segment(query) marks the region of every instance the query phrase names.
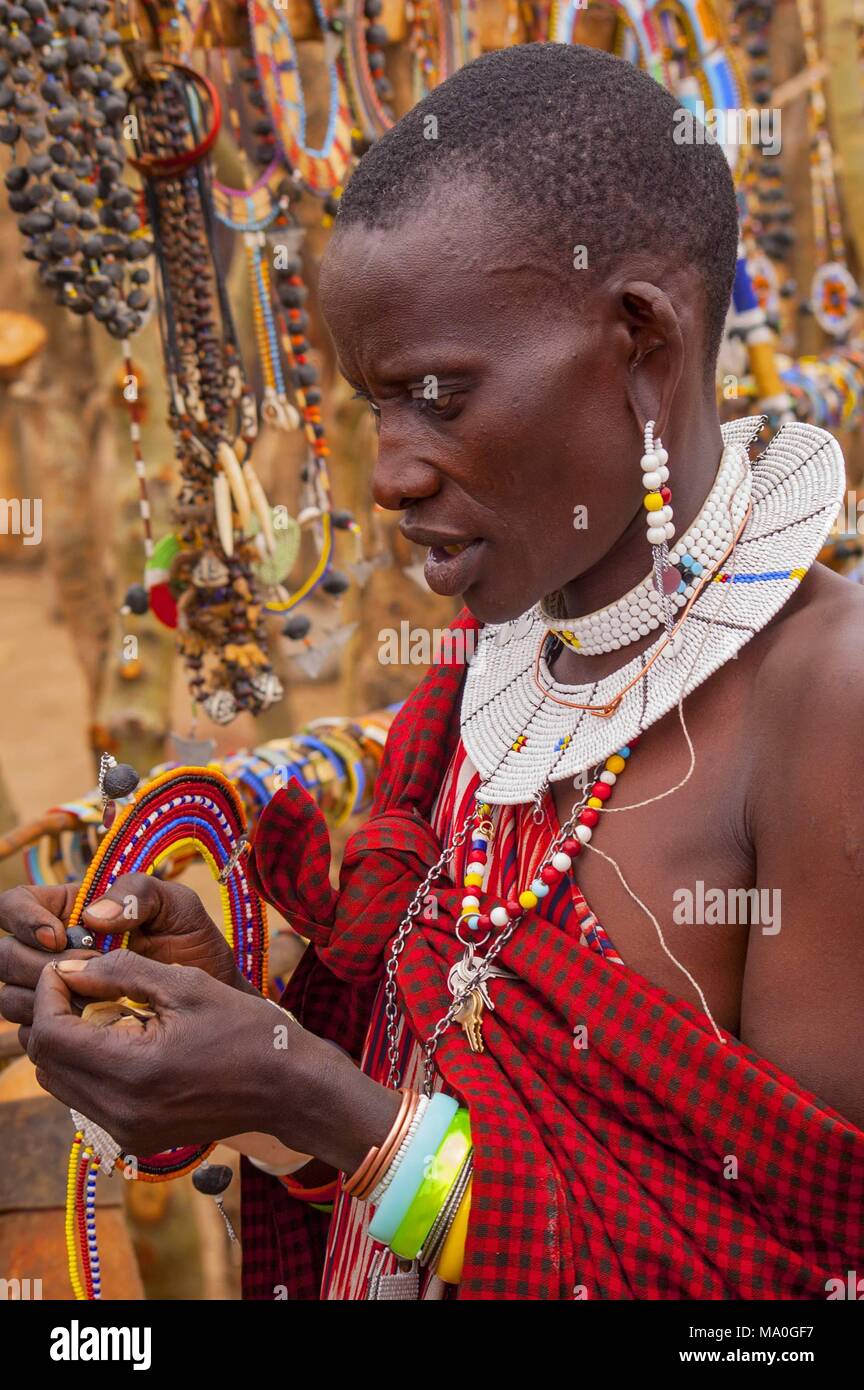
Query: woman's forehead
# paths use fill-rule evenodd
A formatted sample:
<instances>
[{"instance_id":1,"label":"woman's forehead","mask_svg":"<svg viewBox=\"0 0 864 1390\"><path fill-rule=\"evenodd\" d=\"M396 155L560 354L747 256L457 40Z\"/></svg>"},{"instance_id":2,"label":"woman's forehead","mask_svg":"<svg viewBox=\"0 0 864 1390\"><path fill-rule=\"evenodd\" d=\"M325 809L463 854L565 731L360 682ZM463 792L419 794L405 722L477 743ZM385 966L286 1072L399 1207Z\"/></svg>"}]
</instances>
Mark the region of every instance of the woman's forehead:
<instances>
[{"instance_id":1,"label":"woman's forehead","mask_svg":"<svg viewBox=\"0 0 864 1390\"><path fill-rule=\"evenodd\" d=\"M464 216L431 208L418 211L393 226L380 228L354 222L334 235L322 263L320 288L323 310L341 353L350 353L357 340L395 346L417 334L430 341L453 342L470 334L479 343L496 340L517 309L524 319L534 309L539 317L549 314L550 303L561 290L560 275L534 257L496 218L476 207L463 209Z\"/></svg>"}]
</instances>

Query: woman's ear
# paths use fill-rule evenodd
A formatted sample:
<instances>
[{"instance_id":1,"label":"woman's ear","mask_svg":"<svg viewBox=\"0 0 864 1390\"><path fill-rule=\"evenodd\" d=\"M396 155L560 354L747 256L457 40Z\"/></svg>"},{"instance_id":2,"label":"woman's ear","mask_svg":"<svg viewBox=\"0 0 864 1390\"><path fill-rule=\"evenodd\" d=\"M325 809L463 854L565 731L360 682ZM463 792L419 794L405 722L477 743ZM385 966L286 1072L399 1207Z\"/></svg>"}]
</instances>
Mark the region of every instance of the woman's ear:
<instances>
[{"instance_id":1,"label":"woman's ear","mask_svg":"<svg viewBox=\"0 0 864 1390\"><path fill-rule=\"evenodd\" d=\"M627 328L632 347L626 384L628 402L641 432L649 418L655 420L655 435L662 435L668 426L673 399L683 372L684 360L683 336L678 316L666 292L650 282L627 281L617 291L618 311Z\"/></svg>"}]
</instances>

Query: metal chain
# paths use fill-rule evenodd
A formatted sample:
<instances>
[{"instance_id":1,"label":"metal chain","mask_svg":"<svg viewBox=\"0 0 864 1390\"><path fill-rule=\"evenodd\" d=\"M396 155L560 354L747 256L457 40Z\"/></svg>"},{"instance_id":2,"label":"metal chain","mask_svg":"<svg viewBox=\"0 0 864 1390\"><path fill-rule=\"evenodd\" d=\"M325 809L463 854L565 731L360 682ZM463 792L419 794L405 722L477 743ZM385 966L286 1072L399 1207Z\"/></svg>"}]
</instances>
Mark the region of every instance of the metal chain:
<instances>
[{"instance_id":1,"label":"metal chain","mask_svg":"<svg viewBox=\"0 0 864 1390\"><path fill-rule=\"evenodd\" d=\"M450 861L467 836L474 817L471 812L417 889L393 940L385 973L385 1011L389 1061L388 1086L396 1088L400 1083L397 993L395 978L399 959L432 883Z\"/></svg>"},{"instance_id":2,"label":"metal chain","mask_svg":"<svg viewBox=\"0 0 864 1390\"><path fill-rule=\"evenodd\" d=\"M417 889L393 939L385 972L384 998L389 1067L387 1085L394 1089L399 1086L401 1078L399 1059L399 1010L397 1000L396 974L400 958L433 882L452 859L467 837L475 819L472 810ZM523 913L508 923L495 939L471 985L454 998L446 1013L441 1017L424 1044L424 1095L431 1096L434 1071L434 1055L440 1038L473 990L487 978L491 966L524 918ZM574 802L569 816L554 837L538 872L553 856L575 828L579 812L583 809L590 795L590 788L603 768L600 762L586 782L580 799Z\"/></svg>"},{"instance_id":3,"label":"metal chain","mask_svg":"<svg viewBox=\"0 0 864 1390\"><path fill-rule=\"evenodd\" d=\"M524 919L523 913L509 922L500 932L484 957L480 968L472 978L471 984L455 997L447 1011L439 1020L424 1044L424 1094L431 1097L434 1072L434 1057L439 1039L454 1020L462 1006L475 989L488 978L493 963ZM570 814L553 839L537 872L548 863L575 828L579 812L583 809L590 795L590 785L586 785L581 798L573 804ZM604 764L599 762L589 780L589 784L595 781Z\"/></svg>"}]
</instances>

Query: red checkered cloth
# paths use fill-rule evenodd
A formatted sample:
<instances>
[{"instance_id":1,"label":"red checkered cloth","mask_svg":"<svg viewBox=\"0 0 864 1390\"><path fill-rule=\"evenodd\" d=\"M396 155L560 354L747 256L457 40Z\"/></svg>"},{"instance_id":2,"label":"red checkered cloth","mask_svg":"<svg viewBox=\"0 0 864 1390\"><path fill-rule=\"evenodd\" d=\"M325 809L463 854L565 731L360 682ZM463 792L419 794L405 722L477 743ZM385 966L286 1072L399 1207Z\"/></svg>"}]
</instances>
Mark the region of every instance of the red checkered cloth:
<instances>
[{"instance_id":1,"label":"red checkered cloth","mask_svg":"<svg viewBox=\"0 0 864 1390\"><path fill-rule=\"evenodd\" d=\"M450 1027L439 1042L436 1059L448 1090L470 1107L475 1153L473 1194L460 1298L818 1299L826 1297L826 1282L864 1264L864 1134L730 1034L720 1044L706 1017L628 968L587 950L544 918L542 901L501 953L502 964L519 978L495 981L496 1010L484 1014L484 1054L471 1053L461 1028ZM296 782L277 794L260 819L252 859L258 889L312 942L283 1001L314 1032L337 1041L358 1059L390 941L417 886L441 852L427 819L457 740L463 666L456 661L432 669L393 722L369 820L348 842L338 892L329 884L330 842L322 814ZM327 1218L287 1195L278 1183L246 1165L243 1186L244 1296L272 1299L279 1285L293 1298L318 1298ZM453 934L462 891L442 880L436 919L417 923L402 954L397 978L402 1006L415 1037L426 1038L448 1006L447 971L462 952ZM465 612L454 626L477 626Z\"/></svg>"}]
</instances>

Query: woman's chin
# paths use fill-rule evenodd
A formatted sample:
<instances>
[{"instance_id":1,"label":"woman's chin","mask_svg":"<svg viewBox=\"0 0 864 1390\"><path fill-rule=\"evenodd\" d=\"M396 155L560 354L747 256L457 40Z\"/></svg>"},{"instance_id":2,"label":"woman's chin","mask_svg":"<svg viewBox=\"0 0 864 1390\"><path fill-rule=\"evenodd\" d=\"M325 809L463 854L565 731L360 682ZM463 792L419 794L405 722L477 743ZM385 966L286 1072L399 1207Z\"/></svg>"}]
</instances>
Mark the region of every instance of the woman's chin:
<instances>
[{"instance_id":1,"label":"woman's chin","mask_svg":"<svg viewBox=\"0 0 864 1390\"><path fill-rule=\"evenodd\" d=\"M487 584L478 584L469 588L462 596L463 602L473 616L481 623L491 625L499 625L518 618L529 610L538 602L538 598L525 595L517 596L511 599L498 593L490 595Z\"/></svg>"}]
</instances>

